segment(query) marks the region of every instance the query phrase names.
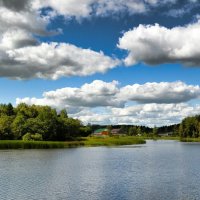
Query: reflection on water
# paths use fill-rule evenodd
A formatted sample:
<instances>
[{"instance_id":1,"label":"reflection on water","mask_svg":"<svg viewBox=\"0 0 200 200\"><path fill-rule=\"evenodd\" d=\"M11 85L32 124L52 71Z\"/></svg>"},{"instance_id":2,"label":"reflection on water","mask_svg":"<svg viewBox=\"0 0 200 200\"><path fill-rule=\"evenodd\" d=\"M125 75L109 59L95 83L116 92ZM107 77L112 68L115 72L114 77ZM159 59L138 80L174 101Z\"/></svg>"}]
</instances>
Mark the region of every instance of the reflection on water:
<instances>
[{"instance_id":1,"label":"reflection on water","mask_svg":"<svg viewBox=\"0 0 200 200\"><path fill-rule=\"evenodd\" d=\"M0 151L0 199L5 200L41 200L64 200L68 199L73 200L113 200L146 200L160 200L164 199L177 200L183 200L187 199L191 200L200 199L200 158L199 154L200 150L200 145L192 145L181 143L174 141L148 141L147 144L142 145L107 148L105 147L85 148L53 150L20 150Z\"/></svg>"}]
</instances>

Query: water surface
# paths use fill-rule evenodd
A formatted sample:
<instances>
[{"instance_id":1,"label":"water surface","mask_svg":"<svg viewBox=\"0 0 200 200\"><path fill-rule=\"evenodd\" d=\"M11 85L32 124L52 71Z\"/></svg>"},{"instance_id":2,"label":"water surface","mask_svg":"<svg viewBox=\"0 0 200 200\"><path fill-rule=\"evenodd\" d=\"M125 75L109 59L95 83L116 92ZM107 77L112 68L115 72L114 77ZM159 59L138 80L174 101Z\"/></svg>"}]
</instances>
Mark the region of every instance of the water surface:
<instances>
[{"instance_id":1,"label":"water surface","mask_svg":"<svg viewBox=\"0 0 200 200\"><path fill-rule=\"evenodd\" d=\"M50 150L12 150L0 151L0 200L64 200L68 199L73 200L159 200L165 199L168 200L195 200L200 199L200 144L187 144L174 141L149 141L144 145L128 146L108 148L109 147L99 147Z\"/></svg>"}]
</instances>

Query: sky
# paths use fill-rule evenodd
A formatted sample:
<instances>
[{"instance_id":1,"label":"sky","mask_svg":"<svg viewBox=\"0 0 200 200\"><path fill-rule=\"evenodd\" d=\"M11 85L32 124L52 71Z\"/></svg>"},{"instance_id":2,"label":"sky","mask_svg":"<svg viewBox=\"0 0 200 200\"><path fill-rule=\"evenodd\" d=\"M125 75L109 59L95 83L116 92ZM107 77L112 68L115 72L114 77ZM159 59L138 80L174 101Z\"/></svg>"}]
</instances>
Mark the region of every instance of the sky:
<instances>
[{"instance_id":1,"label":"sky","mask_svg":"<svg viewBox=\"0 0 200 200\"><path fill-rule=\"evenodd\" d=\"M51 106L57 110L66 109L70 117L78 118L85 124L124 124L145 125L150 127L168 125L179 123L184 117L200 114L200 83L199 79L200 71L200 0L55 0L0 0L0 86L1 92L0 103L11 103L16 106L21 103Z\"/></svg>"}]
</instances>

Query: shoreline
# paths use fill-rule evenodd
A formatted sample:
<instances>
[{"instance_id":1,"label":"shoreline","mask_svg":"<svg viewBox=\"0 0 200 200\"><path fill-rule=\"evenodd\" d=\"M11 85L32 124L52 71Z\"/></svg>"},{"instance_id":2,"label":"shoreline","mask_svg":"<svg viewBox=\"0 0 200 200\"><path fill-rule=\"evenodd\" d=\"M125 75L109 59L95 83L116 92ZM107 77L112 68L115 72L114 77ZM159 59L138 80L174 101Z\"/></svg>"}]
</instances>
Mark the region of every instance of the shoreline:
<instances>
[{"instance_id":1,"label":"shoreline","mask_svg":"<svg viewBox=\"0 0 200 200\"><path fill-rule=\"evenodd\" d=\"M61 142L55 141L32 141L12 140L1 140L0 143L0 149L44 149L63 148L68 148L83 147L87 147L106 146L112 146L129 145L140 144L144 144L147 142L142 138L127 136L125 137L118 137L98 138L90 137L84 138L83 137L81 141L65 141Z\"/></svg>"},{"instance_id":2,"label":"shoreline","mask_svg":"<svg viewBox=\"0 0 200 200\"><path fill-rule=\"evenodd\" d=\"M81 140L73 141L61 141L63 142L55 141L32 141L12 140L0 140L0 150L11 149L48 149L63 148L67 148L88 147L109 146L117 146L130 145L145 144L147 139L148 140L174 140L182 142L186 142L190 143L195 142L200 142L200 138L190 138L170 137L147 137L127 136L123 136L119 137L108 137L104 138L98 137L90 137L82 138Z\"/></svg>"}]
</instances>

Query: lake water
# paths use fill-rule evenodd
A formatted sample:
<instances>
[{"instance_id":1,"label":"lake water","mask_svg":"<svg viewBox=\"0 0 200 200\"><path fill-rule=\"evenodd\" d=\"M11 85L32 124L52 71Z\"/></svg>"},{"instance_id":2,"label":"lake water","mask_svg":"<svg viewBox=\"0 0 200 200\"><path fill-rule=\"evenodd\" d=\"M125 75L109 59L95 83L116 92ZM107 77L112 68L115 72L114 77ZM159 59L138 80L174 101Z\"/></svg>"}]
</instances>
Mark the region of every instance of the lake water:
<instances>
[{"instance_id":1,"label":"lake water","mask_svg":"<svg viewBox=\"0 0 200 200\"><path fill-rule=\"evenodd\" d=\"M81 148L52 150L12 150L0 151L0 200L67 200L145 200L200 200L200 144L186 144L173 141L149 141L144 145L128 146L108 148L104 147Z\"/></svg>"}]
</instances>

